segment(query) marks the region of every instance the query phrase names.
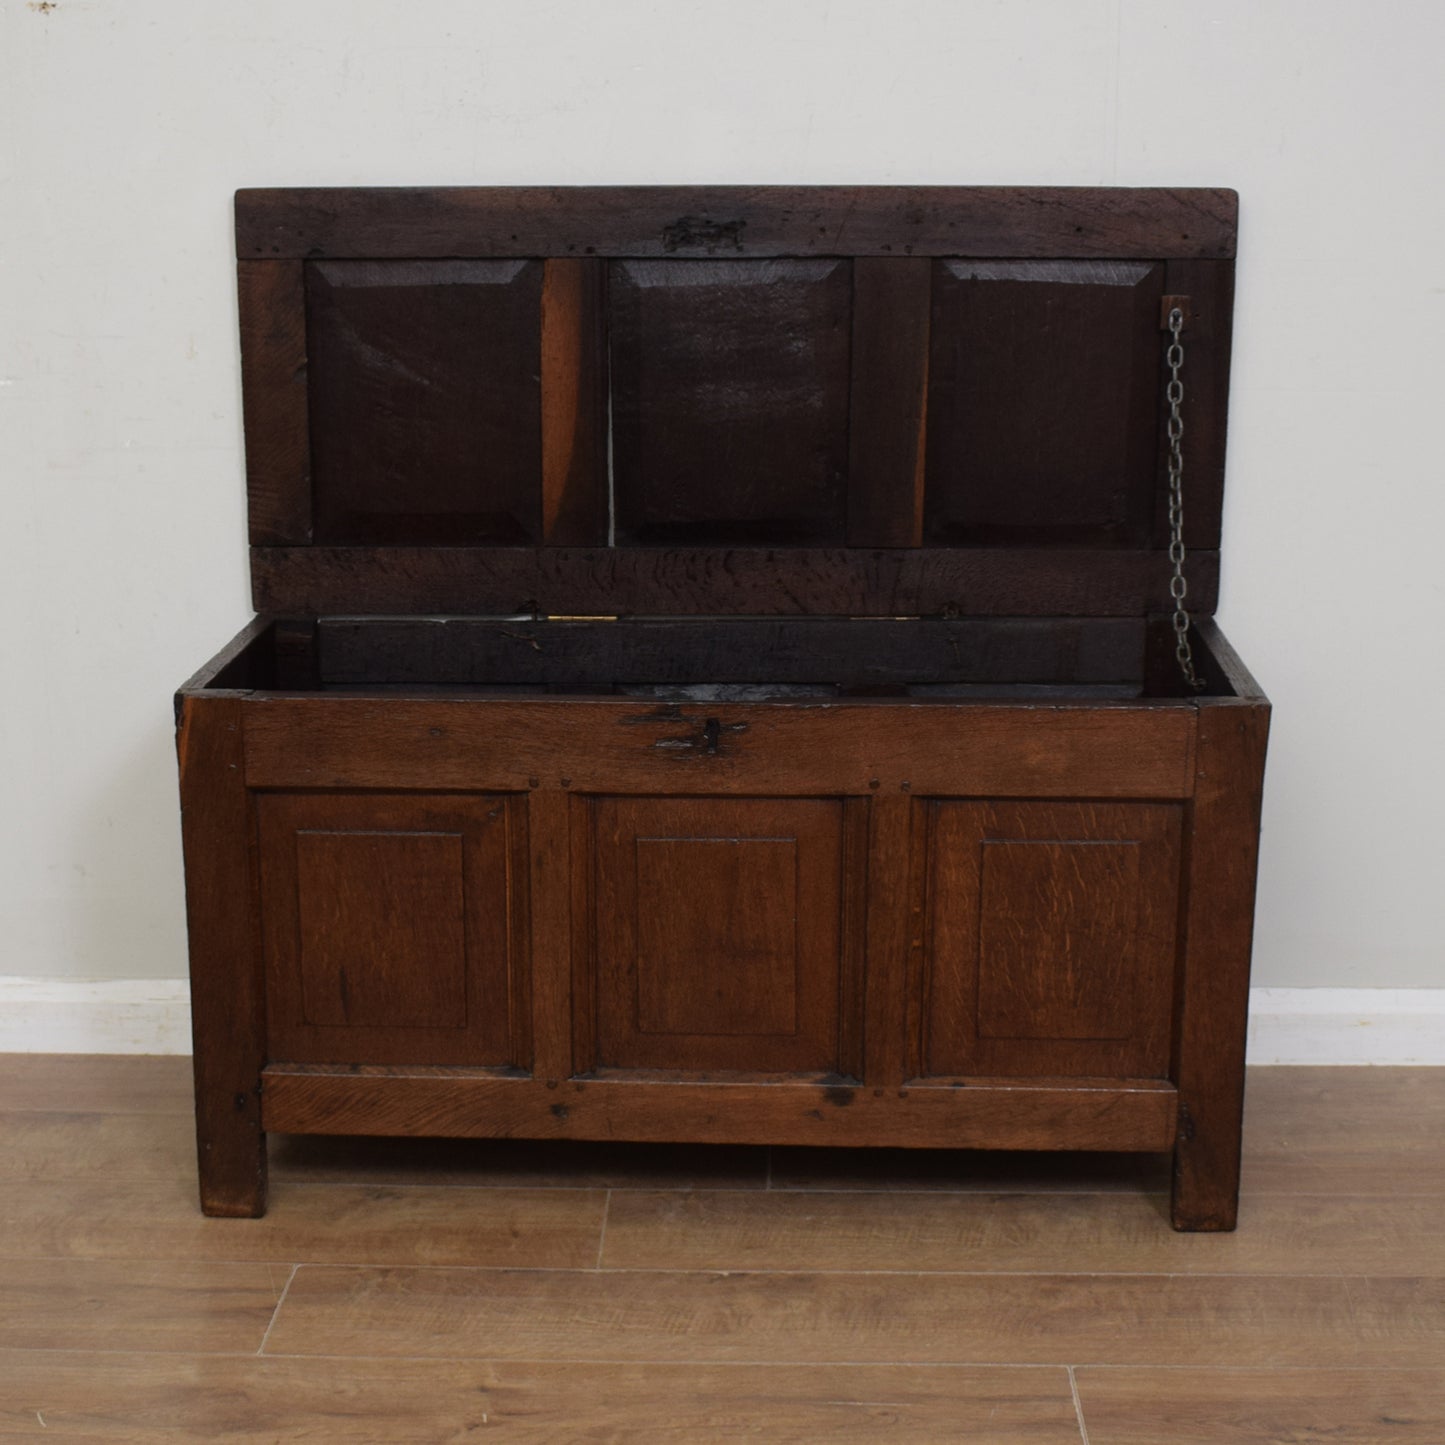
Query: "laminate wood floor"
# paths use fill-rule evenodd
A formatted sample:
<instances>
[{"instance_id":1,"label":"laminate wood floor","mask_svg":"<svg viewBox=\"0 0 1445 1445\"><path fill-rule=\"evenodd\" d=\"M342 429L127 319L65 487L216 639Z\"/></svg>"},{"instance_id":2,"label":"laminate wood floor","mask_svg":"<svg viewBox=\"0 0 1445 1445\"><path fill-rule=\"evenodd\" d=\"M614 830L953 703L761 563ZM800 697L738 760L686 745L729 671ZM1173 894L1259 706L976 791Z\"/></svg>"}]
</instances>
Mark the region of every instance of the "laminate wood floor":
<instances>
[{"instance_id":1,"label":"laminate wood floor","mask_svg":"<svg viewBox=\"0 0 1445 1445\"><path fill-rule=\"evenodd\" d=\"M565 1442L969 1442L973 1445L1445 1444L1445 1070L1275 1068L1250 1071L1241 1227L1234 1236L1174 1235L1166 1221L1167 1160L1136 1157L317 1139L273 1139L273 1204L263 1221L204 1220L195 1202L189 1060L174 1058L0 1055L0 1438L60 1441Z\"/></svg>"}]
</instances>

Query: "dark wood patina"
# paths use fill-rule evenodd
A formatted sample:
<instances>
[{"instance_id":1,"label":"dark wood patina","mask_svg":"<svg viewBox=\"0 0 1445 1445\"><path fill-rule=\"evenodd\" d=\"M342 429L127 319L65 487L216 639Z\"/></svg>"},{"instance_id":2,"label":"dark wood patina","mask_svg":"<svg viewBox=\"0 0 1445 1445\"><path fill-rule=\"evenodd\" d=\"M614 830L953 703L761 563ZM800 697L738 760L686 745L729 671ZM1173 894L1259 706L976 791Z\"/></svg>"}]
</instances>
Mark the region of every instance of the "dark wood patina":
<instances>
[{"instance_id":1,"label":"dark wood patina","mask_svg":"<svg viewBox=\"0 0 1445 1445\"><path fill-rule=\"evenodd\" d=\"M1217 593L1236 198L1216 190L769 187L241 191L236 202L255 622L180 691L178 706L203 1208L218 1215L265 1209L264 1131L1175 1152L1177 1227L1226 1230L1235 1224L1252 904L1268 703L1211 620ZM1163 314L1185 311L1185 515L1198 695L1173 670L1163 427Z\"/></svg>"}]
</instances>

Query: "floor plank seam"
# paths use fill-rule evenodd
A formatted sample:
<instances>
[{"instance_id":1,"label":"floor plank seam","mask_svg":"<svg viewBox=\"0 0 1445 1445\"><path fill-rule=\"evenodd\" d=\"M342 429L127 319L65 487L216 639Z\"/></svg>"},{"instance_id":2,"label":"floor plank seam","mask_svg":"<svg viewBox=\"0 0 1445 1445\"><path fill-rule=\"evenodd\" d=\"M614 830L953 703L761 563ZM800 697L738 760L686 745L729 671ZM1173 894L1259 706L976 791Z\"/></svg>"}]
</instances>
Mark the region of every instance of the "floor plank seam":
<instances>
[{"instance_id":1,"label":"floor plank seam","mask_svg":"<svg viewBox=\"0 0 1445 1445\"><path fill-rule=\"evenodd\" d=\"M738 1266L723 1265L606 1265L601 1262L604 1239L599 1242L598 1261L592 1265L491 1262L438 1263L380 1257L347 1259L303 1258L291 1268L535 1274L569 1273L716 1276L853 1277L872 1278L955 1279L1158 1280L1212 1281L1227 1280L1339 1280L1348 1292L1348 1281L1433 1281L1445 1278L1445 1274L1415 1269L1408 1272L1372 1271L1347 1273L1326 1269L1073 1270L1057 1268L1019 1269L965 1269ZM92 1253L0 1255L0 1263L22 1260L42 1264L158 1264L226 1266L273 1266L287 1262L272 1256L194 1256L139 1252L134 1254Z\"/></svg>"},{"instance_id":2,"label":"floor plank seam","mask_svg":"<svg viewBox=\"0 0 1445 1445\"><path fill-rule=\"evenodd\" d=\"M784 1370L811 1369L906 1369L991 1371L1066 1371L1069 1367L1065 1361L1003 1362L991 1359L927 1361L888 1357L857 1359L778 1358L733 1360L694 1356L676 1356L655 1358L574 1356L557 1354L536 1356L486 1355L465 1356L433 1355L300 1353L269 1350L264 1360L334 1361L515 1366L544 1366L548 1365L694 1369L702 1366L708 1369ZM185 1352L148 1351L143 1353L164 1357L181 1355ZM1116 1367L1122 1369L1148 1368L1126 1364ZM61 1351L61 1353L98 1353L87 1351ZM1237 1366L1209 1367L1230 1370Z\"/></svg>"},{"instance_id":3,"label":"floor plank seam","mask_svg":"<svg viewBox=\"0 0 1445 1445\"><path fill-rule=\"evenodd\" d=\"M289 1275L278 1299L259 1346L255 1353L259 1357L264 1355L266 1345L274 1328L291 1286L301 1266L293 1264Z\"/></svg>"},{"instance_id":4,"label":"floor plank seam","mask_svg":"<svg viewBox=\"0 0 1445 1445\"><path fill-rule=\"evenodd\" d=\"M597 1271L603 1270L603 1262L607 1227L610 1211L612 1192L609 1188L604 1201L598 1249L595 1267Z\"/></svg>"},{"instance_id":5,"label":"floor plank seam","mask_svg":"<svg viewBox=\"0 0 1445 1445\"><path fill-rule=\"evenodd\" d=\"M919 1279L957 1279L1156 1280L1210 1281L1231 1279L1252 1280L1424 1281L1441 1279L1442 1275L1357 1272L1347 1275L1335 1270L1203 1270L931 1269L804 1268L715 1266L557 1265L498 1263L431 1263L392 1259L355 1260L303 1259L297 1267L319 1269L534 1274L570 1273L748 1277L893 1277ZM49 1263L197 1263L215 1265L274 1265L281 1262L273 1257L205 1259L102 1255L26 1256L22 1258Z\"/></svg>"},{"instance_id":6,"label":"floor plank seam","mask_svg":"<svg viewBox=\"0 0 1445 1445\"><path fill-rule=\"evenodd\" d=\"M1284 1373L1339 1374L1355 1374L1374 1378L1383 1373L1396 1374L1421 1374L1435 1378L1445 1377L1445 1366L1418 1364L1394 1365L1358 1365L1338 1364L1316 1365L1298 1363L1234 1364L1171 1362L1122 1363L1096 1361L1074 1367L1087 1372L1106 1371L1142 1372L1147 1371L1254 1373L1269 1375Z\"/></svg>"},{"instance_id":7,"label":"floor plank seam","mask_svg":"<svg viewBox=\"0 0 1445 1445\"><path fill-rule=\"evenodd\" d=\"M1074 1366L1070 1365L1068 1369L1068 1375L1076 1417L1080 1433L1082 1445L1090 1445L1089 1435L1084 1415Z\"/></svg>"}]
</instances>

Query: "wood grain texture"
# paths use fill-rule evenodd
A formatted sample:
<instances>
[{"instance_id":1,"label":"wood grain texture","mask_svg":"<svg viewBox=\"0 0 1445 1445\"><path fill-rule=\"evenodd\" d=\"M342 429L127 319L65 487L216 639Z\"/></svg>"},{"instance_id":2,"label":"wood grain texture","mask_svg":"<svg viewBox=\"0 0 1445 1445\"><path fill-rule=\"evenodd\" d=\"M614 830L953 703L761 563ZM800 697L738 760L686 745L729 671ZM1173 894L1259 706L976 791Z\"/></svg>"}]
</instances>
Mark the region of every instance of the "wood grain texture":
<instances>
[{"instance_id":1,"label":"wood grain texture","mask_svg":"<svg viewBox=\"0 0 1445 1445\"><path fill-rule=\"evenodd\" d=\"M146 1115L159 1114L191 1116L194 1110L192 1062L189 1056L101 1055L88 1054L0 1053L0 1108L7 1118L11 1111Z\"/></svg>"},{"instance_id":2,"label":"wood grain texture","mask_svg":"<svg viewBox=\"0 0 1445 1445\"><path fill-rule=\"evenodd\" d=\"M923 999L925 1072L932 1075L1039 1074L1164 1077L1168 1070L1173 977L1176 955L1181 809L1167 804L996 803L937 801L929 805L926 977Z\"/></svg>"},{"instance_id":3,"label":"wood grain texture","mask_svg":"<svg viewBox=\"0 0 1445 1445\"><path fill-rule=\"evenodd\" d=\"M176 1112L159 1114L44 1111L20 1111L0 1113L0 1181L83 1179L102 1177L115 1183L131 1180L184 1180L189 1185L195 1178L195 1138L192 1083L186 1079ZM0 1084L0 1100L8 1101Z\"/></svg>"},{"instance_id":4,"label":"wood grain texture","mask_svg":"<svg viewBox=\"0 0 1445 1445\"><path fill-rule=\"evenodd\" d=\"M845 529L851 292L851 265L842 260L770 261L728 260L615 261L609 269L608 289L615 525L619 541L647 544L823 544L842 541Z\"/></svg>"},{"instance_id":5,"label":"wood grain texture","mask_svg":"<svg viewBox=\"0 0 1445 1445\"><path fill-rule=\"evenodd\" d=\"M307 346L304 273L301 261L241 260L237 268L243 404L251 545L305 545L312 538L312 507L307 376Z\"/></svg>"},{"instance_id":6,"label":"wood grain texture","mask_svg":"<svg viewBox=\"0 0 1445 1445\"><path fill-rule=\"evenodd\" d=\"M1435 1445L1441 1431L1445 1288L1432 1183L1445 1159L1445 1070L1251 1069L1242 1229L1234 1235L1169 1236L1157 1158L776 1149L765 1183L762 1151L495 1141L272 1139L277 1207L264 1222L202 1220L181 1180L183 1059L0 1056L0 1162L11 1167L0 1210L0 1435L42 1439L271 1439L305 1430L330 1441L444 1437L449 1429L546 1442L601 1431L637 1438L944 1441L967 1429L987 1440L1079 1439L1065 1367L1074 1364L1089 1440L1106 1445L1261 1445L1308 1439ZM285 1251L348 1265L298 1274L299 1334L272 1333L265 1357L255 1354L290 1272ZM584 1268L456 1268L464 1259L535 1260L551 1249ZM597 1203L612 1188L602 1269L596 1271ZM101 1124L136 1154L115 1178ZM345 1276L346 1286L313 1290L306 1275Z\"/></svg>"},{"instance_id":7,"label":"wood grain texture","mask_svg":"<svg viewBox=\"0 0 1445 1445\"><path fill-rule=\"evenodd\" d=\"M1271 1196L1430 1197L1445 1193L1445 1154L1435 1146L1445 1134L1445 1071L1403 1068L1250 1067L1244 1128L1243 1187L1257 1209ZM195 1177L191 1060L181 1056L0 1055L0 1177L10 1182L104 1177L119 1182ZM371 1184L441 1183L515 1187L761 1188L767 1150L710 1146L598 1145L583 1141L357 1139L296 1135L271 1138L271 1171L278 1180ZM1087 1192L1126 1189L1157 1193L1167 1188L1167 1174L1155 1156L1064 1153L1004 1154L968 1151L780 1149L773 1152L771 1179L774 1188ZM538 806L561 795L541 793L531 803Z\"/></svg>"},{"instance_id":8,"label":"wood grain texture","mask_svg":"<svg viewBox=\"0 0 1445 1445\"><path fill-rule=\"evenodd\" d=\"M904 1037L907 982L917 946L918 912L914 879L918 836L916 810L910 794L890 789L875 796L869 804L867 899L867 959L864 1002L864 1077L873 1088L901 1087L909 1073Z\"/></svg>"},{"instance_id":9,"label":"wood grain texture","mask_svg":"<svg viewBox=\"0 0 1445 1445\"><path fill-rule=\"evenodd\" d=\"M526 948L525 920L517 917L516 849L509 845L509 799L489 795L385 794L345 797L310 794L266 794L257 800L258 845L267 976L268 1058L317 1062L520 1064L529 1055L526 1034L517 1035L515 1025L526 1022L526 970L516 956Z\"/></svg>"},{"instance_id":10,"label":"wood grain texture","mask_svg":"<svg viewBox=\"0 0 1445 1445\"><path fill-rule=\"evenodd\" d=\"M852 376L849 415L848 541L852 546L917 547L922 541L931 282L931 264L923 258L858 258L853 264Z\"/></svg>"},{"instance_id":11,"label":"wood grain texture","mask_svg":"<svg viewBox=\"0 0 1445 1445\"><path fill-rule=\"evenodd\" d=\"M1057 548L932 548L910 549L640 547L592 550L563 548L314 546L252 548L253 603L260 612L313 614L669 615L1018 616L1141 616L1168 595L1168 561L1162 552ZM1190 613L1207 616L1217 605L1218 553L1202 550L1189 554Z\"/></svg>"},{"instance_id":12,"label":"wood grain texture","mask_svg":"<svg viewBox=\"0 0 1445 1445\"><path fill-rule=\"evenodd\" d=\"M1290 1276L1349 1274L1404 1278L1445 1276L1445 1245L1437 1230L1438 1211L1428 1199L1254 1197L1245 1201L1244 1227L1234 1234L1178 1234L1170 1226L1165 1195L1139 1192L897 1192L886 1202L859 1190L836 1192L774 1188L767 1191L626 1191L613 1195L601 1263L612 1268L1072 1273L1082 1266L1101 1273Z\"/></svg>"},{"instance_id":13,"label":"wood grain texture","mask_svg":"<svg viewBox=\"0 0 1445 1445\"><path fill-rule=\"evenodd\" d=\"M308 263L306 284L311 438L316 539L321 542L378 544L533 543L541 541L541 319L543 267L539 261L345 261Z\"/></svg>"},{"instance_id":14,"label":"wood grain texture","mask_svg":"<svg viewBox=\"0 0 1445 1445\"><path fill-rule=\"evenodd\" d=\"M175 704L178 720L184 696L199 692L246 691L265 686L273 687L277 684L275 661L275 622L271 617L255 617L176 691Z\"/></svg>"},{"instance_id":15,"label":"wood grain texture","mask_svg":"<svg viewBox=\"0 0 1445 1445\"><path fill-rule=\"evenodd\" d=\"M650 1070L631 1075L575 1078L552 1088L543 1083L458 1069L375 1070L271 1065L266 1072L265 1121L277 1132L552 1138L969 1148L1086 1148L1158 1151L1170 1148L1176 1130L1173 1087L1153 1081L977 1080L965 1087L858 1087L825 1074L818 1083L791 1076L707 1083Z\"/></svg>"},{"instance_id":16,"label":"wood grain texture","mask_svg":"<svg viewBox=\"0 0 1445 1445\"><path fill-rule=\"evenodd\" d=\"M251 857L252 811L244 780L242 705L237 697L184 697L178 720L177 734L191 975L199 1177L202 1205L209 1214L255 1216L265 1208L266 1152L260 1121L260 1073L265 1057L265 995L255 894L256 878Z\"/></svg>"},{"instance_id":17,"label":"wood grain texture","mask_svg":"<svg viewBox=\"0 0 1445 1445\"><path fill-rule=\"evenodd\" d=\"M597 963L596 1062L603 1067L720 1071L837 1073L844 945L841 928L844 894L858 882L843 876L843 813L837 799L601 799L593 806L593 909L582 924L593 938Z\"/></svg>"},{"instance_id":18,"label":"wood grain texture","mask_svg":"<svg viewBox=\"0 0 1445 1445\"><path fill-rule=\"evenodd\" d=\"M323 256L505 256L550 254L561 236L569 254L638 256L901 255L1116 257L1225 256L1233 254L1238 199L1232 190L1031 187L616 187L414 188L243 190L236 193L237 253L240 257Z\"/></svg>"},{"instance_id":19,"label":"wood grain texture","mask_svg":"<svg viewBox=\"0 0 1445 1445\"><path fill-rule=\"evenodd\" d=\"M183 1261L19 1258L7 1261L0 1275L0 1349L87 1349L198 1353L253 1353L259 1349L287 1281L289 1265Z\"/></svg>"},{"instance_id":20,"label":"wood grain texture","mask_svg":"<svg viewBox=\"0 0 1445 1445\"><path fill-rule=\"evenodd\" d=\"M541 439L542 539L553 545L605 545L609 540L609 401L608 348L605 310L606 268L600 261L553 257L544 262L541 302Z\"/></svg>"},{"instance_id":21,"label":"wood grain texture","mask_svg":"<svg viewBox=\"0 0 1445 1445\"><path fill-rule=\"evenodd\" d=\"M1428 1445L1445 1438L1445 1369L1187 1369L1153 1370L1085 1368L1077 1372L1078 1390L1091 1445L1155 1445L1162 1439L1173 1445L1278 1445L1282 1442L1330 1441L1330 1445Z\"/></svg>"},{"instance_id":22,"label":"wood grain texture","mask_svg":"<svg viewBox=\"0 0 1445 1445\"><path fill-rule=\"evenodd\" d=\"M266 1219L240 1227L199 1214L187 1182L112 1182L92 1179L0 1186L0 1274L9 1271L11 1261L39 1255L54 1259L182 1260L193 1264L228 1261L383 1263L589 1269L597 1259L606 1197L604 1190L579 1187L527 1189L501 1187L475 1191L443 1186L277 1182Z\"/></svg>"},{"instance_id":23,"label":"wood grain texture","mask_svg":"<svg viewBox=\"0 0 1445 1445\"><path fill-rule=\"evenodd\" d=\"M1234 1229L1238 1198L1250 958L1263 777L1270 710L1266 700L1201 704L1192 828L1184 878L1184 938L1182 993L1176 1028L1174 1077L1180 1088L1180 1136L1175 1155L1174 1220L1179 1229Z\"/></svg>"},{"instance_id":24,"label":"wood grain texture","mask_svg":"<svg viewBox=\"0 0 1445 1445\"><path fill-rule=\"evenodd\" d=\"M1445 1282L1211 1276L784 1273L601 1272L304 1268L297 1272L267 1343L268 1353L438 1357L486 1349L495 1358L601 1361L797 1362L1087 1363L1288 1366L1437 1366L1445 1339Z\"/></svg>"},{"instance_id":25,"label":"wood grain texture","mask_svg":"<svg viewBox=\"0 0 1445 1445\"><path fill-rule=\"evenodd\" d=\"M1201 675L1208 681L1210 693L1255 702L1268 702L1265 694L1212 616L1193 618L1191 631L1199 644L1197 663L1205 669Z\"/></svg>"},{"instance_id":26,"label":"wood grain texture","mask_svg":"<svg viewBox=\"0 0 1445 1445\"><path fill-rule=\"evenodd\" d=\"M1060 544L1109 547L1148 545L1153 531L1161 395L1159 309L1164 267L1147 263L1002 260L934 263L929 373L926 535L933 542L997 545Z\"/></svg>"},{"instance_id":27,"label":"wood grain texture","mask_svg":"<svg viewBox=\"0 0 1445 1445\"><path fill-rule=\"evenodd\" d=\"M1140 619L784 619L569 621L522 622L458 618L322 619L319 627L322 681L337 684L514 684L606 687L611 684L813 683L868 687L961 681L1063 683L1137 681L1143 650L1144 625Z\"/></svg>"},{"instance_id":28,"label":"wood grain texture","mask_svg":"<svg viewBox=\"0 0 1445 1445\"><path fill-rule=\"evenodd\" d=\"M572 879L571 798L557 789L531 791L526 801L529 943L527 974L530 982L532 1009L532 1057L528 1062L534 1076L551 1084L572 1074Z\"/></svg>"},{"instance_id":29,"label":"wood grain texture","mask_svg":"<svg viewBox=\"0 0 1445 1445\"><path fill-rule=\"evenodd\" d=\"M1437 1145L1445 1136L1445 1070L1392 1067L1348 1070L1324 1067L1250 1068L1244 1127L1243 1181L1249 1195L1339 1193L1357 1196L1445 1196L1445 1153Z\"/></svg>"},{"instance_id":30,"label":"wood grain texture","mask_svg":"<svg viewBox=\"0 0 1445 1445\"><path fill-rule=\"evenodd\" d=\"M669 795L815 796L899 793L1007 797L1178 798L1192 791L1194 710L1187 705L1071 705L827 702L805 704L656 704L643 700L468 700L464 698L258 697L246 707L246 783L255 788L525 791L533 780L586 793L649 793Z\"/></svg>"},{"instance_id":31,"label":"wood grain texture","mask_svg":"<svg viewBox=\"0 0 1445 1445\"><path fill-rule=\"evenodd\" d=\"M478 1434L514 1445L553 1445L560 1440L624 1440L634 1445L711 1445L719 1440L764 1439L782 1445L810 1445L823 1439L841 1445L932 1445L961 1429L985 1431L989 1445L1077 1445L1079 1437L1068 1374L1059 1368L787 1366L596 1365L474 1361L331 1361L323 1368L314 1360L80 1354L52 1355L0 1353L0 1432L10 1435L118 1442L221 1438L263 1445L287 1438L324 1440L339 1445L391 1445L402 1439L460 1440Z\"/></svg>"}]
</instances>

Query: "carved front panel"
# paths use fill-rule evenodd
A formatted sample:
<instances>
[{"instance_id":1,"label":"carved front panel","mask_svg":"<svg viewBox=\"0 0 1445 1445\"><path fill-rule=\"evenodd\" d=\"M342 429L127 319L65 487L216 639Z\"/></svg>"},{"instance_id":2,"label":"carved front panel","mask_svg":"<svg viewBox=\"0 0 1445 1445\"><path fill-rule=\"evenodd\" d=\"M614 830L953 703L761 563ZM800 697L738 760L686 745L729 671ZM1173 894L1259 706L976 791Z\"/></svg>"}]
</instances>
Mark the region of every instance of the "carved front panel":
<instances>
[{"instance_id":1,"label":"carved front panel","mask_svg":"<svg viewBox=\"0 0 1445 1445\"><path fill-rule=\"evenodd\" d=\"M843 804L834 800L690 799L599 799L593 808L591 918L583 944L596 988L595 1061L599 1066L689 1070L828 1071L837 1069L843 946Z\"/></svg>"},{"instance_id":2,"label":"carved front panel","mask_svg":"<svg viewBox=\"0 0 1445 1445\"><path fill-rule=\"evenodd\" d=\"M1161 1076L1167 1072L1176 942L1180 809L1174 804L993 803L936 801L930 805L923 1059L928 1074Z\"/></svg>"},{"instance_id":3,"label":"carved front panel","mask_svg":"<svg viewBox=\"0 0 1445 1445\"><path fill-rule=\"evenodd\" d=\"M501 797L263 794L258 797L263 934L268 982L268 1028L271 1058L295 1062L525 1064L524 1010L516 958L521 900L514 896L508 854L520 845L521 819L509 817L510 801Z\"/></svg>"}]
</instances>

